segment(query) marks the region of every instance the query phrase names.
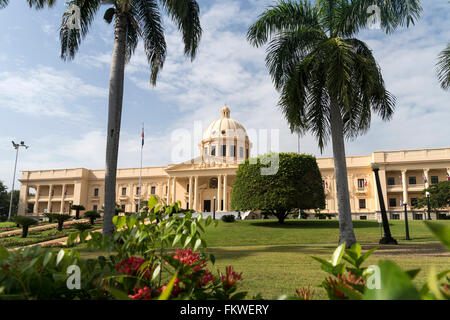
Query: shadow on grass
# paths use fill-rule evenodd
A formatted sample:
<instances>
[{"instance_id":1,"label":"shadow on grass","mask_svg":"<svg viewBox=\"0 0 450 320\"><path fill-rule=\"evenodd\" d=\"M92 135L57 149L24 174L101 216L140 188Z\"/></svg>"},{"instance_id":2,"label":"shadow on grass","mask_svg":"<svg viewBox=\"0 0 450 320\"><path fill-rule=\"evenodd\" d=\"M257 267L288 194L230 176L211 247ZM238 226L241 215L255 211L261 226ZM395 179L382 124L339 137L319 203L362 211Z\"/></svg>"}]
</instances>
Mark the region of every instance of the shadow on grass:
<instances>
[{"instance_id":1,"label":"shadow on grass","mask_svg":"<svg viewBox=\"0 0 450 320\"><path fill-rule=\"evenodd\" d=\"M301 229L305 228L312 229L328 228L339 229L339 220L287 220L282 224L277 221L272 220L268 221L259 221L250 223L250 225L258 227L264 227L286 229ZM354 228L372 228L379 227L378 221L353 221Z\"/></svg>"}]
</instances>

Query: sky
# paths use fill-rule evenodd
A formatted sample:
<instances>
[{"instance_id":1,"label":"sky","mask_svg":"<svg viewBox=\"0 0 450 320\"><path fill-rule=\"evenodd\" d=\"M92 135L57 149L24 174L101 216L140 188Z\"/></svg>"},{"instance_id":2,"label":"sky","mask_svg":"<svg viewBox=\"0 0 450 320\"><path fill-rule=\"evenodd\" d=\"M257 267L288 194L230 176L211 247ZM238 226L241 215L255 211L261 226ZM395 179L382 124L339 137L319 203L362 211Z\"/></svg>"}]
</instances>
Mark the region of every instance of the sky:
<instances>
[{"instance_id":1,"label":"sky","mask_svg":"<svg viewBox=\"0 0 450 320\"><path fill-rule=\"evenodd\" d=\"M193 62L183 55L183 45L177 28L166 15L164 21L168 54L155 88L150 85L150 73L141 42L126 69L118 168L139 167L142 123L145 127L144 166L162 166L187 160L196 155L202 131L214 120L219 117L221 108L226 104L231 110L231 116L245 127L253 143L252 156L270 151L297 152L297 136L292 134L286 121L277 106L279 95L274 88L264 61L266 47L254 48L246 40L246 33L249 27L267 7L276 2L268 0L199 0L203 33L197 57ZM106 6L99 11L74 60L67 62L60 60L59 27L65 7L62 0L53 8L36 11L28 8L25 0L13 0L7 8L0 10L0 128L0 178L10 190L13 178L15 151L10 141L24 141L30 148L20 150L16 178L20 177L20 171L69 168L104 169L105 161L108 92L114 29L102 19ZM373 114L370 132L346 143L346 155L365 155L377 151L407 149L450 147L450 92L441 89L436 78L435 64L438 55L450 39L450 6L447 0L422 0L423 12L421 19L416 25L386 35L382 30L372 29L363 30L357 37L369 44L381 68L387 89L397 98L396 110L392 120L385 123ZM332 157L331 142L321 153L314 138L307 134L300 139L300 151L320 157Z\"/></svg>"}]
</instances>

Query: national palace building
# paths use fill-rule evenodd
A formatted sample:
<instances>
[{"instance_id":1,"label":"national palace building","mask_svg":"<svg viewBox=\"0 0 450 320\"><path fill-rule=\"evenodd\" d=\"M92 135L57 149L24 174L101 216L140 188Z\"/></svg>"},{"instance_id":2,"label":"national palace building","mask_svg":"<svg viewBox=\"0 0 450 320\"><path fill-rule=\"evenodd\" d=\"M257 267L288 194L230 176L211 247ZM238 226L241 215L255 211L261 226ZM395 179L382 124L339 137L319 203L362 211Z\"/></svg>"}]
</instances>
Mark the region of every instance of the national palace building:
<instances>
[{"instance_id":1,"label":"national palace building","mask_svg":"<svg viewBox=\"0 0 450 320\"><path fill-rule=\"evenodd\" d=\"M240 163L249 157L252 145L243 126L237 121L230 118L230 111L228 107L223 107L220 118L211 123L204 132L199 146L201 156L183 163L159 167L142 167L141 200L147 199L152 195L156 195L170 202L181 201L183 207L202 212L211 212L213 199L217 198L217 212L231 212L230 201L233 184L237 169ZM406 198L409 206L422 196L422 191L431 184L446 180L450 175L450 148L388 151L378 151L368 155L347 157L348 178L352 215L354 219L376 219L380 210L372 164L378 164L380 179L385 205L391 219L403 219L403 211L401 204ZM19 215L38 215L44 212L67 213L71 204L81 204L88 210L100 210L104 202L104 170L91 170L83 168L70 169L22 171L19 207ZM136 212L139 200L139 168L117 169L116 188L116 202L127 212ZM322 213L337 213L336 185L333 158L318 158L317 162L322 175L326 196L326 208ZM425 218L424 210L417 210L413 216L416 220Z\"/></svg>"}]
</instances>

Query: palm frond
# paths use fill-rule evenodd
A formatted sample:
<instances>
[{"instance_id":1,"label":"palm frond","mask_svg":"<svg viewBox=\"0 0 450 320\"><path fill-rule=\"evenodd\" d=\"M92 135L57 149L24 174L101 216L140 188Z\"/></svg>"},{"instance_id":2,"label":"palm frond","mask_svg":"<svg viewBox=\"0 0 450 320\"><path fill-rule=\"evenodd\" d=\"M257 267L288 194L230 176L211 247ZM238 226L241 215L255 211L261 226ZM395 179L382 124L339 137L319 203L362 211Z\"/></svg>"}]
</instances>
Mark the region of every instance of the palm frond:
<instances>
[{"instance_id":1,"label":"palm frond","mask_svg":"<svg viewBox=\"0 0 450 320\"><path fill-rule=\"evenodd\" d=\"M2 9L6 7L9 3L9 0L0 0L0 9Z\"/></svg>"},{"instance_id":2,"label":"palm frond","mask_svg":"<svg viewBox=\"0 0 450 320\"><path fill-rule=\"evenodd\" d=\"M67 2L68 9L72 5L77 5L80 9L80 29L72 28L69 27L70 19L73 19L72 13L66 11L63 15L62 22L60 29L61 57L64 60L70 60L74 58L77 51L78 51L81 41L86 35L93 20L103 0L92 0L88 1L80 0L72 0Z\"/></svg>"},{"instance_id":3,"label":"palm frond","mask_svg":"<svg viewBox=\"0 0 450 320\"><path fill-rule=\"evenodd\" d=\"M184 51L186 55L190 56L191 60L195 58L198 48L202 33L199 16L200 16L200 9L196 0L160 0L170 16L176 23L180 32L181 32L185 47Z\"/></svg>"},{"instance_id":4,"label":"palm frond","mask_svg":"<svg viewBox=\"0 0 450 320\"><path fill-rule=\"evenodd\" d=\"M247 40L253 45L258 47L264 44L275 34L285 31L293 31L303 27L304 28L320 29L319 17L317 9L307 0L302 0L298 2L290 1L281 1L265 10L258 18L258 19L249 29L247 33Z\"/></svg>"},{"instance_id":5,"label":"palm frond","mask_svg":"<svg viewBox=\"0 0 450 320\"><path fill-rule=\"evenodd\" d=\"M438 70L438 79L442 88L445 90L450 90L450 42L445 49L439 54L437 66Z\"/></svg>"},{"instance_id":6,"label":"palm frond","mask_svg":"<svg viewBox=\"0 0 450 320\"><path fill-rule=\"evenodd\" d=\"M150 81L154 86L156 83L158 73L163 67L166 55L166 43L164 35L164 28L163 30L161 15L156 1L152 0L137 0L135 3L136 11L135 18L140 28L142 38L144 42L144 48L151 71Z\"/></svg>"},{"instance_id":7,"label":"palm frond","mask_svg":"<svg viewBox=\"0 0 450 320\"><path fill-rule=\"evenodd\" d=\"M56 0L27 0L28 4L31 7L29 8L41 9L46 7L52 7L56 2Z\"/></svg>"}]
</instances>

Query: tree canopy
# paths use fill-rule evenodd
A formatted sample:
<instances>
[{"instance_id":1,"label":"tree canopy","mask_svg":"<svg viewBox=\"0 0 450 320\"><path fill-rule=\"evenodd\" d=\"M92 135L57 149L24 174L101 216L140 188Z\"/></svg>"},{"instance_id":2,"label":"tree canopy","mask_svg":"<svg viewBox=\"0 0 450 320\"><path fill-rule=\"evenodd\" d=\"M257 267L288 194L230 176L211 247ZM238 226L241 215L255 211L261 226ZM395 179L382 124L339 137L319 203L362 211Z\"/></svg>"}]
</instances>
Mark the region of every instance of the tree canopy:
<instances>
[{"instance_id":1,"label":"tree canopy","mask_svg":"<svg viewBox=\"0 0 450 320\"><path fill-rule=\"evenodd\" d=\"M305 209L325 208L325 197L321 175L315 157L309 155L293 153L281 153L265 155L247 160L239 166L234 183L231 200L231 204L232 210L258 210L275 215L279 219L279 223L283 223L288 214L294 209ZM278 155L278 169L275 174L263 174L262 169L268 168L267 159L275 159Z\"/></svg>"},{"instance_id":2,"label":"tree canopy","mask_svg":"<svg viewBox=\"0 0 450 320\"><path fill-rule=\"evenodd\" d=\"M421 193L425 195L428 191L430 195L430 207L434 210L442 209L450 206L450 181L445 181L432 185ZM427 207L427 197L425 196L417 200L415 208L422 208Z\"/></svg>"}]
</instances>

